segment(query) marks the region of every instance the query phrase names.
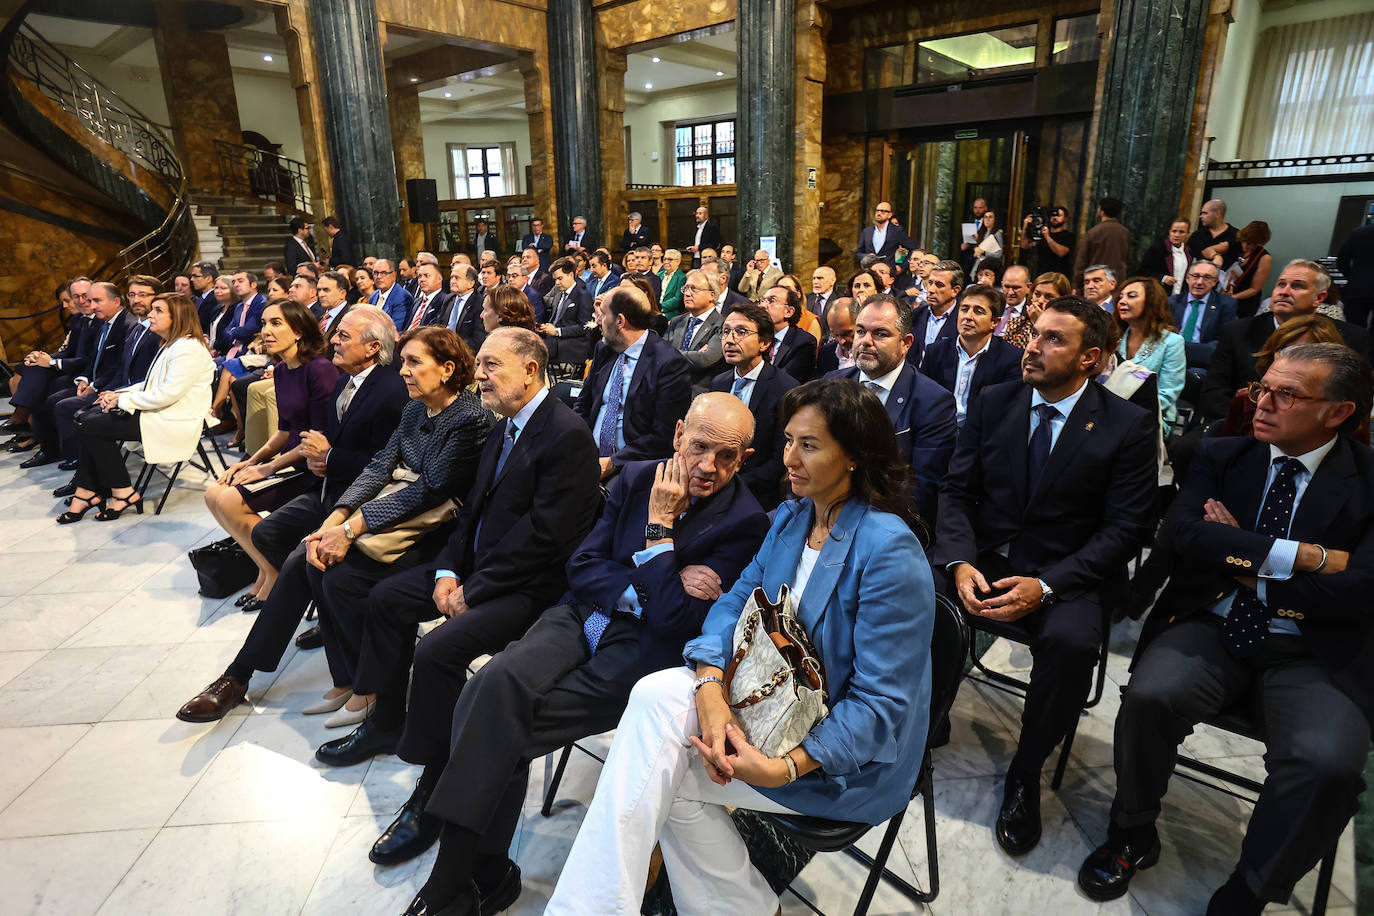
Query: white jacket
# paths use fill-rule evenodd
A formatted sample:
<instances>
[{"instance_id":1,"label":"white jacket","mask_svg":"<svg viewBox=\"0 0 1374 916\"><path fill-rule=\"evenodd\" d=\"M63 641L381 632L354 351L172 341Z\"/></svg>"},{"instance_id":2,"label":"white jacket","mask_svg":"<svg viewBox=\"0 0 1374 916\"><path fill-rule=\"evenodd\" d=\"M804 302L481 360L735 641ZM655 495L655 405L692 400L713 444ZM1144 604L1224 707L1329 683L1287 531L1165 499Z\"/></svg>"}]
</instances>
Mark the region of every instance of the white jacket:
<instances>
[{"instance_id":1,"label":"white jacket","mask_svg":"<svg viewBox=\"0 0 1374 916\"><path fill-rule=\"evenodd\" d=\"M117 407L131 413L138 412L145 461L153 464L181 462L194 455L210 408L215 367L208 350L199 340L181 338L160 349L144 381L140 385L120 390Z\"/></svg>"}]
</instances>

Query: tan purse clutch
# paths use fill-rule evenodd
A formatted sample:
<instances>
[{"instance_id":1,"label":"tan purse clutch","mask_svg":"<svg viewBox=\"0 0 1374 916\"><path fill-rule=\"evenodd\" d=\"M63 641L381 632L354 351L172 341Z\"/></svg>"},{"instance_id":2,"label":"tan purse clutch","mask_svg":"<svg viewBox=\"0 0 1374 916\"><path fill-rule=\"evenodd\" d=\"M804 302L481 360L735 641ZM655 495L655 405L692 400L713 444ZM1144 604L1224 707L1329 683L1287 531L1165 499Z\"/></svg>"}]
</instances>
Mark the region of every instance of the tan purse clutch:
<instances>
[{"instance_id":1,"label":"tan purse clutch","mask_svg":"<svg viewBox=\"0 0 1374 916\"><path fill-rule=\"evenodd\" d=\"M376 532L369 532L358 537L354 545L366 556L381 563L390 564L414 546L425 535L457 517L460 502L450 498L440 504L413 517ZM419 474L401 465L392 472L392 481L385 486L376 498L381 498L399 491L418 479Z\"/></svg>"}]
</instances>

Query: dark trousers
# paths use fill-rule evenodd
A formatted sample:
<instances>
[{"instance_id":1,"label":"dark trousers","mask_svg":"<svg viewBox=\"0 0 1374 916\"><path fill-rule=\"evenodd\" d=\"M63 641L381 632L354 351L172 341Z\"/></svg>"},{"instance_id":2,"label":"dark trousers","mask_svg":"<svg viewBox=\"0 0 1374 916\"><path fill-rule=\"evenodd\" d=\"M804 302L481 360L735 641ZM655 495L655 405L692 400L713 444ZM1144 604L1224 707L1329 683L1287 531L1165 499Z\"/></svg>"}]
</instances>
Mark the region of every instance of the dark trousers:
<instances>
[{"instance_id":1,"label":"dark trousers","mask_svg":"<svg viewBox=\"0 0 1374 916\"><path fill-rule=\"evenodd\" d=\"M310 491L294 498L272 512L253 528L251 535L253 544L276 569L280 570L286 559L307 535L314 532L329 514L330 510L321 497L318 485Z\"/></svg>"},{"instance_id":2,"label":"dark trousers","mask_svg":"<svg viewBox=\"0 0 1374 916\"><path fill-rule=\"evenodd\" d=\"M131 486L131 481L121 449L121 442L142 440L138 415L118 411L106 412L95 410L82 414L77 425L79 436L79 464L74 477L75 485L101 494Z\"/></svg>"},{"instance_id":3,"label":"dark trousers","mask_svg":"<svg viewBox=\"0 0 1374 916\"><path fill-rule=\"evenodd\" d=\"M50 456L57 456L61 451L56 416L57 407L60 402L76 396L76 386L66 384L56 384L52 388L39 406L31 410L30 423L33 437L39 441L41 449Z\"/></svg>"},{"instance_id":4,"label":"dark trousers","mask_svg":"<svg viewBox=\"0 0 1374 916\"><path fill-rule=\"evenodd\" d=\"M1153 825L1175 766L1178 744L1204 719L1247 702L1258 711L1265 735L1267 776L1242 843L1238 870L1254 893L1264 901L1286 901L1297 881L1334 847L1364 788L1362 773L1371 737L1369 723L1354 702L1334 684L1323 665L1307 652L1300 637L1271 634L1261 652L1249 659L1234 659L1222 643L1220 619L1205 613L1166 629L1145 648L1123 696L1115 727L1114 756L1117 784L1109 828L1116 831Z\"/></svg>"},{"instance_id":5,"label":"dark trousers","mask_svg":"<svg viewBox=\"0 0 1374 916\"><path fill-rule=\"evenodd\" d=\"M323 572L307 564L307 574L319 614L321 632L334 687L351 688L355 683L371 589L381 581L397 573L429 562L443 545L445 537L432 532L390 564L384 564L368 557L355 546L349 550L342 562ZM440 531L447 532L448 526Z\"/></svg>"},{"instance_id":6,"label":"dark trousers","mask_svg":"<svg viewBox=\"0 0 1374 916\"><path fill-rule=\"evenodd\" d=\"M417 623L440 616L432 600L436 564L427 563L385 579L372 590L368 603L364 635L354 685L356 693L377 695L376 717L382 728L391 729L406 725L401 745L403 758L407 751L425 763L442 763L448 756L449 730L453 709L466 680L468 665L478 656L500 653L509 643L520 638L547 603L547 596L518 593L503 595L469 607L467 611L440 624L416 644ZM406 692L413 662L417 687L412 693L409 715L406 711Z\"/></svg>"},{"instance_id":7,"label":"dark trousers","mask_svg":"<svg viewBox=\"0 0 1374 916\"><path fill-rule=\"evenodd\" d=\"M22 407L35 411L40 408L50 393L58 386L66 387L72 384L70 379L59 370L50 367L28 366L24 370L16 390L11 399L11 404L16 407Z\"/></svg>"},{"instance_id":8,"label":"dark trousers","mask_svg":"<svg viewBox=\"0 0 1374 916\"><path fill-rule=\"evenodd\" d=\"M613 619L592 656L581 631L590 609L579 605L559 605L546 611L523 638L507 647L477 673L463 691L452 714L452 746L448 761L427 805L426 812L480 835L479 855L505 855L517 825L527 786L530 762L573 741L612 729L618 722L634 683L645 673L640 654L640 628L637 622L620 616ZM422 695L427 689L417 657L415 695Z\"/></svg>"},{"instance_id":9,"label":"dark trousers","mask_svg":"<svg viewBox=\"0 0 1374 916\"><path fill-rule=\"evenodd\" d=\"M76 424L77 415L86 410L94 408L97 393L91 392L83 396L73 395L57 401L52 413L56 434L56 443L62 457L67 459L79 457L79 436ZM43 447L48 449L48 443L44 441Z\"/></svg>"},{"instance_id":10,"label":"dark trousers","mask_svg":"<svg viewBox=\"0 0 1374 916\"><path fill-rule=\"evenodd\" d=\"M1371 313L1374 309L1374 297L1352 297L1343 301L1344 312L1347 321L1360 327L1364 328L1368 326Z\"/></svg>"},{"instance_id":11,"label":"dark trousers","mask_svg":"<svg viewBox=\"0 0 1374 916\"><path fill-rule=\"evenodd\" d=\"M1106 635L1102 607L1096 592L1066 600L1058 600L1034 611L1011 624L996 624L1001 627L1009 627L1028 637L1033 664L1022 714L1022 726L1017 750L1009 769L1027 778L1036 779L1049 755L1075 725L1091 689L1093 671ZM988 582L1012 575L1028 575L1027 570L1014 568L1009 560L996 554L979 555L976 565ZM940 571L941 591L958 601L951 576Z\"/></svg>"}]
</instances>

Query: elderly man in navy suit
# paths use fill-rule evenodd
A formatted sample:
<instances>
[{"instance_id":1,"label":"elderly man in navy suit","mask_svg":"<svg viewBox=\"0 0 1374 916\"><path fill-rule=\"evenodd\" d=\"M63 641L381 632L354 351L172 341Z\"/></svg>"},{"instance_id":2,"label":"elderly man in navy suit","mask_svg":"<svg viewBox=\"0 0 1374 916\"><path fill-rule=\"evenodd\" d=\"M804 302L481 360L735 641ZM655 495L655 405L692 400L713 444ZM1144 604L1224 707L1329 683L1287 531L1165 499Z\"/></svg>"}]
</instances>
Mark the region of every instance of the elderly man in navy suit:
<instances>
[{"instance_id":1,"label":"elderly man in navy suit","mask_svg":"<svg viewBox=\"0 0 1374 916\"><path fill-rule=\"evenodd\" d=\"M1206 368L1214 352L1223 326L1237 318L1236 301L1216 291L1219 275L1217 266L1210 261L1198 260L1189 266L1184 278L1185 289L1169 299L1175 322L1185 340L1188 367Z\"/></svg>"},{"instance_id":2,"label":"elderly man in navy suit","mask_svg":"<svg viewBox=\"0 0 1374 916\"><path fill-rule=\"evenodd\" d=\"M1374 678L1371 674L1369 596L1374 587L1374 453L1350 437L1371 409L1370 368L1362 356L1339 344L1296 345L1280 351L1265 376L1250 389L1255 408L1254 436L1205 440L1168 519L1178 558L1172 579L1147 623L1117 717L1114 746L1116 788L1105 842L1084 861L1077 882L1091 899L1102 901L1123 896L1136 872L1152 867L1161 853L1156 824L1181 741L1201 722L1227 711L1243 711L1263 725L1266 773L1231 876L1212 896L1206 912L1215 916L1258 916L1267 902L1288 901L1296 882L1333 848L1358 805L1374 715ZM1201 901L1179 902L1198 913Z\"/></svg>"},{"instance_id":3,"label":"elderly man in navy suit","mask_svg":"<svg viewBox=\"0 0 1374 916\"><path fill-rule=\"evenodd\" d=\"M881 201L875 208L873 225L864 228L855 251L855 263L861 263L865 255L872 254L891 267L895 267L897 248L902 247L914 251L918 246L893 219L892 205L886 201Z\"/></svg>"},{"instance_id":4,"label":"elderly man in navy suit","mask_svg":"<svg viewBox=\"0 0 1374 916\"><path fill-rule=\"evenodd\" d=\"M874 392L884 405L896 432L899 449L909 460L915 475L914 498L917 512L932 527L937 513L937 487L946 473L954 449L956 432L956 408L953 395L911 365L908 354L912 344L912 307L887 294L877 294L866 300L856 319L853 349L854 367L828 373L826 378L851 378Z\"/></svg>"},{"instance_id":5,"label":"elderly man in navy suit","mask_svg":"<svg viewBox=\"0 0 1374 916\"><path fill-rule=\"evenodd\" d=\"M691 398L691 367L678 350L649 328L655 317L646 294L634 287L618 287L610 291L594 309L602 334L602 346L598 347L574 408L592 429L600 457L602 481L608 478L627 462L667 457L671 453L674 426L685 414Z\"/></svg>"},{"instance_id":6,"label":"elderly man in navy suit","mask_svg":"<svg viewBox=\"0 0 1374 916\"><path fill-rule=\"evenodd\" d=\"M632 687L642 676L681 663L683 643L698 633L713 601L732 586L759 547L768 528L767 516L736 475L747 455L753 424L749 409L729 394L710 393L700 396L674 430L672 455L664 462L629 462L611 486L603 515L567 565L567 593L543 614L524 637L503 649L465 687L453 711L451 741L446 741L448 720L436 720L425 769L411 801L373 849L372 860L388 863L411 858L441 838L433 871L407 912L495 913L509 906L520 894L520 872L508 853L526 794L530 762L573 741L614 727L624 709ZM425 693L417 662L417 694Z\"/></svg>"},{"instance_id":7,"label":"elderly man in navy suit","mask_svg":"<svg viewBox=\"0 0 1374 916\"><path fill-rule=\"evenodd\" d=\"M1108 623L1103 612L1104 595L1124 580L1126 563L1147 536L1157 477L1155 414L1115 396L1093 380L1113 338L1110 316L1095 304L1076 296L1052 301L1036 321L1037 334L1024 350L1023 380L988 387L972 402L940 493L940 510L931 565L948 576L940 585L974 617L1015 626L1029 634L1033 662L1017 751L1009 765L995 833L999 845L1012 856L1028 853L1040 840L1039 788L1041 768L1052 750L1077 724Z\"/></svg>"},{"instance_id":8,"label":"elderly man in navy suit","mask_svg":"<svg viewBox=\"0 0 1374 916\"><path fill-rule=\"evenodd\" d=\"M357 304L340 320L332 338L334 365L341 370L335 393L335 405L325 429L307 431L302 438L310 472L322 478L321 487L300 496L276 510L252 530L253 545L281 572L268 597L263 603L242 648L224 674L183 706L176 716L185 722L217 721L243 700L253 671L275 671L312 597L306 573L306 549L301 540L315 530L376 452L384 447L397 425L408 398L406 386L392 365L397 337L390 316L375 306Z\"/></svg>"},{"instance_id":9,"label":"elderly man in navy suit","mask_svg":"<svg viewBox=\"0 0 1374 916\"><path fill-rule=\"evenodd\" d=\"M927 351L922 367L923 372L955 396L958 425L962 428L970 401L983 389L991 385L1020 379L1022 351L993 333L1004 311L1005 301L1001 292L993 287L975 284L964 290L957 312L958 334L954 339L937 340Z\"/></svg>"}]
</instances>

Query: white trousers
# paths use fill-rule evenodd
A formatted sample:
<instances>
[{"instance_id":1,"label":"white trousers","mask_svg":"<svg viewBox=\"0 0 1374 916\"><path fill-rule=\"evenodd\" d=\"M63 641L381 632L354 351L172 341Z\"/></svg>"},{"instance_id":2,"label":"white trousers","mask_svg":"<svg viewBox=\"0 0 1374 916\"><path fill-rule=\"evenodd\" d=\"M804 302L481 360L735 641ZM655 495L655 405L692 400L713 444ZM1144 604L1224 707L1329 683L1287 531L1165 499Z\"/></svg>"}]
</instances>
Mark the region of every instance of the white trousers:
<instances>
[{"instance_id":1,"label":"white trousers","mask_svg":"<svg viewBox=\"0 0 1374 916\"><path fill-rule=\"evenodd\" d=\"M636 916L640 911L653 847L659 844L670 881L675 905L682 916L772 916L779 907L778 897L750 861L747 849L724 806L778 813L791 812L737 779L722 787L711 782L688 736L699 735L697 712L691 691L695 676L691 668L681 667L646 676L633 689L596 787L596 791L545 913L557 915Z\"/></svg>"}]
</instances>

